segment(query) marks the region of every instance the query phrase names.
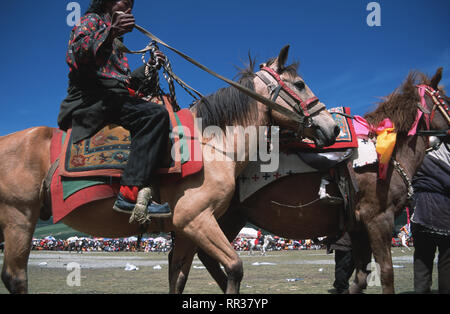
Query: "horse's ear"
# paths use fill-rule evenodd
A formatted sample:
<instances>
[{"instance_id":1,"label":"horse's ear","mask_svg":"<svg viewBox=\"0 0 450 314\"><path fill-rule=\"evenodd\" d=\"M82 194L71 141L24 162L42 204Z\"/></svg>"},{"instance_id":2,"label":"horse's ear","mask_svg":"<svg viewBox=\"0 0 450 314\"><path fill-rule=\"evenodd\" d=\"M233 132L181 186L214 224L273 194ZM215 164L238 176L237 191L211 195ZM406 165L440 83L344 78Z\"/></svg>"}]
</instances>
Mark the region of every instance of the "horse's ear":
<instances>
[{"instance_id":1,"label":"horse's ear","mask_svg":"<svg viewBox=\"0 0 450 314\"><path fill-rule=\"evenodd\" d=\"M286 46L282 48L277 59L278 67L277 72L281 73L285 66L286 62L287 61L290 47L290 45L286 45Z\"/></svg>"},{"instance_id":2,"label":"horse's ear","mask_svg":"<svg viewBox=\"0 0 450 314\"><path fill-rule=\"evenodd\" d=\"M430 81L430 86L434 88L434 89L438 89L438 85L442 78L443 67L440 67Z\"/></svg>"}]
</instances>

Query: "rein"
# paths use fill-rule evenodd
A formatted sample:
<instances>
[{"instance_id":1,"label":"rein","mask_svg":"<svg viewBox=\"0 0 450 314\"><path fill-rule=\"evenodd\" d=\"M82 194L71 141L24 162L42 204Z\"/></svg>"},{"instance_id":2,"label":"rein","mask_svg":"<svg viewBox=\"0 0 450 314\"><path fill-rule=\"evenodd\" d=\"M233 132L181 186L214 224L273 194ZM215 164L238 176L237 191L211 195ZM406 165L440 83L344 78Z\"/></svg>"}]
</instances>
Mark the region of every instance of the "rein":
<instances>
[{"instance_id":1,"label":"rein","mask_svg":"<svg viewBox=\"0 0 450 314\"><path fill-rule=\"evenodd\" d=\"M193 59L182 52L170 46L142 27L135 24L135 28L154 41L162 45L196 66L219 79L231 85L250 97L260 102L265 105L270 109L278 112L290 119L301 124L305 124L305 118L310 116L306 115L308 111L303 111L303 116L298 110L292 111L278 104L274 101L263 96L253 91L238 83L228 79L216 73ZM133 54L142 54L152 50L153 49L150 45L143 49L142 50L134 51L129 50L120 40L115 40L115 42L122 52ZM315 112L326 108L322 103Z\"/></svg>"}]
</instances>

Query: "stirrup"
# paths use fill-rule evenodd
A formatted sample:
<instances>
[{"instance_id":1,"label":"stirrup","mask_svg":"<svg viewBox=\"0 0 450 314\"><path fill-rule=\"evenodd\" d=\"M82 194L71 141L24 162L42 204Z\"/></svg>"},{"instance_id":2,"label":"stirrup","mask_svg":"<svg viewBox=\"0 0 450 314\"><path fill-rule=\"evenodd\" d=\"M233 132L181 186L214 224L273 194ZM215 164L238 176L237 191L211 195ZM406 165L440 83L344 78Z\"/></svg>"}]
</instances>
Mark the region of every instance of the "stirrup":
<instances>
[{"instance_id":1,"label":"stirrup","mask_svg":"<svg viewBox=\"0 0 450 314\"><path fill-rule=\"evenodd\" d=\"M147 187L142 189L138 192L137 201L129 220L130 223L136 222L140 224L146 223L150 221L152 217L157 218L168 218L172 215L171 211L170 206L166 203L162 205L152 201L152 192L151 188Z\"/></svg>"},{"instance_id":2,"label":"stirrup","mask_svg":"<svg viewBox=\"0 0 450 314\"><path fill-rule=\"evenodd\" d=\"M331 196L327 195L327 196L320 198L320 201L325 204L334 205L340 205L344 203L344 199L343 198Z\"/></svg>"}]
</instances>

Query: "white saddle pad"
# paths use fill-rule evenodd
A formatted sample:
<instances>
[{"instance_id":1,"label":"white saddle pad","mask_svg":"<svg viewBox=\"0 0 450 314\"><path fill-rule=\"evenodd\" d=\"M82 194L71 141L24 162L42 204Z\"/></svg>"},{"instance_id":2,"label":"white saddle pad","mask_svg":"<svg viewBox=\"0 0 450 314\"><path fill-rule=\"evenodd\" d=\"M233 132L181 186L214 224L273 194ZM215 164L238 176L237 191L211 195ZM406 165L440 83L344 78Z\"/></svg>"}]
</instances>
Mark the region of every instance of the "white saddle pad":
<instances>
[{"instance_id":1,"label":"white saddle pad","mask_svg":"<svg viewBox=\"0 0 450 314\"><path fill-rule=\"evenodd\" d=\"M375 144L372 140L368 140L360 138L358 138L358 149L354 153L352 157L352 164L353 168L357 168L365 166L376 163L378 160Z\"/></svg>"},{"instance_id":2,"label":"white saddle pad","mask_svg":"<svg viewBox=\"0 0 450 314\"><path fill-rule=\"evenodd\" d=\"M239 178L239 192L240 202L244 201L256 192L265 186L283 177L294 174L318 172L318 170L303 162L302 159L295 154L290 154L280 153L279 160L279 166L276 172L261 172L261 161L256 161L250 162ZM351 158L353 168L361 167L378 162L375 144L372 140L358 139L358 147L354 152Z\"/></svg>"},{"instance_id":3,"label":"white saddle pad","mask_svg":"<svg viewBox=\"0 0 450 314\"><path fill-rule=\"evenodd\" d=\"M261 162L258 161L250 162L244 171L240 176L240 184L239 186L240 200L243 201L268 184L280 178L293 174L317 172L317 170L304 163L297 155L293 154L288 155L284 153L280 153L279 160L279 166L276 172L261 172Z\"/></svg>"}]
</instances>

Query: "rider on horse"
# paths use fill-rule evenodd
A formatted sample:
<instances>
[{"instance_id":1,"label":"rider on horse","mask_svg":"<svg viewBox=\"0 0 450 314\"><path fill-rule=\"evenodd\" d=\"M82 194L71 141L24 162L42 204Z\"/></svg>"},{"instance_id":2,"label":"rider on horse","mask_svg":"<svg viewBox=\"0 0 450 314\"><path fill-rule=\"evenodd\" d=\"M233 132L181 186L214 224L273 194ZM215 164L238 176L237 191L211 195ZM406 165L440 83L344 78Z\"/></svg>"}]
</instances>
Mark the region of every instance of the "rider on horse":
<instances>
[{"instance_id":1,"label":"rider on horse","mask_svg":"<svg viewBox=\"0 0 450 314\"><path fill-rule=\"evenodd\" d=\"M161 205L151 200L151 187L155 182L155 172L166 152L170 126L168 113L164 106L131 96L130 90L155 89L154 79L145 79L145 65L131 73L126 56L118 48L115 39L122 40L123 35L132 31L135 25L135 20L131 12L135 0L92 0L90 7L80 21L79 26L74 27L71 34L66 60L70 68L68 95L62 103L58 119L58 125L63 131L72 128L73 143L76 143L92 136L107 125L114 124L119 125L130 131L131 139L130 155L125 169L122 175L120 192L114 206L115 210L132 214L138 203L150 216L163 217L170 216L171 212L168 204ZM152 74L156 73L158 66L167 60L163 52L157 51L150 63L154 65Z\"/></svg>"}]
</instances>

